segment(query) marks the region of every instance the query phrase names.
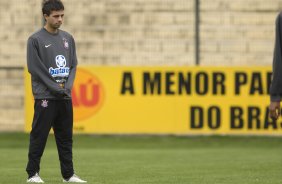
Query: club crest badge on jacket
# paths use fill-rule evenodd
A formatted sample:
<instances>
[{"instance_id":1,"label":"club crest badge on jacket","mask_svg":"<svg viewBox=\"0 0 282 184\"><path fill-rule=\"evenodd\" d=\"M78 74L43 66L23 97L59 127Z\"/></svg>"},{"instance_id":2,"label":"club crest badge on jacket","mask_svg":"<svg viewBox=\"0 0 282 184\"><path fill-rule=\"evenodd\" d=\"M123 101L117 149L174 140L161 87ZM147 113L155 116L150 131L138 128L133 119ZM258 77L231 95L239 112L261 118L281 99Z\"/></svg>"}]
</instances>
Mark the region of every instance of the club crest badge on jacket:
<instances>
[{"instance_id":1,"label":"club crest badge on jacket","mask_svg":"<svg viewBox=\"0 0 282 184\"><path fill-rule=\"evenodd\" d=\"M65 49L68 49L69 48L69 44L66 38L63 38L63 44Z\"/></svg>"},{"instance_id":2,"label":"club crest badge on jacket","mask_svg":"<svg viewBox=\"0 0 282 184\"><path fill-rule=\"evenodd\" d=\"M41 106L45 108L48 107L48 101L46 100L42 100Z\"/></svg>"}]
</instances>

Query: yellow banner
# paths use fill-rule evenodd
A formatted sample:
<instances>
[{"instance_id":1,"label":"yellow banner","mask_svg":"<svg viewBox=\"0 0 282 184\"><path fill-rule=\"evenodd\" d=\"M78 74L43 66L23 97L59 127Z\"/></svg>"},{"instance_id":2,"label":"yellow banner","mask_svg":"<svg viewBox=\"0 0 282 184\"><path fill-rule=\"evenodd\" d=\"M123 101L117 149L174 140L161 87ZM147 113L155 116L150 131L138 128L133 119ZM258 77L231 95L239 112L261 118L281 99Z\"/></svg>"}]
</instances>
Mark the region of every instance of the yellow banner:
<instances>
[{"instance_id":1,"label":"yellow banner","mask_svg":"<svg viewBox=\"0 0 282 184\"><path fill-rule=\"evenodd\" d=\"M282 123L281 119L275 122L268 118L268 112L269 98L268 93L271 77L271 67L236 67L98 67L95 66L91 67L79 67L72 95L74 108L74 132L84 133L119 134L183 134L187 135L200 134L247 134L278 135L282 133ZM30 76L26 71L26 126L25 130L30 132L33 113L33 98L31 92Z\"/></svg>"}]
</instances>

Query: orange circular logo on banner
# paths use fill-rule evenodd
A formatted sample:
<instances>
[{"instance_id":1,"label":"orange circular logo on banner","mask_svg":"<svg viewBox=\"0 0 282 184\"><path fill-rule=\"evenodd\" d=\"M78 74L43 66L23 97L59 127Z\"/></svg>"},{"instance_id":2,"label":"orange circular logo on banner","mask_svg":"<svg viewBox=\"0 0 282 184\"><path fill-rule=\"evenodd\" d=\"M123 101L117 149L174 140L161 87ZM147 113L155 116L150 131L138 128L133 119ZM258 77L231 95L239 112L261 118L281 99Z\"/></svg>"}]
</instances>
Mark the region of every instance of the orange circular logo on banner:
<instances>
[{"instance_id":1,"label":"orange circular logo on banner","mask_svg":"<svg viewBox=\"0 0 282 184\"><path fill-rule=\"evenodd\" d=\"M80 121L88 118L94 115L101 108L104 98L104 90L102 85L98 78L93 74L87 70L81 69L77 69L76 77L72 91L72 99L74 110L74 121Z\"/></svg>"}]
</instances>

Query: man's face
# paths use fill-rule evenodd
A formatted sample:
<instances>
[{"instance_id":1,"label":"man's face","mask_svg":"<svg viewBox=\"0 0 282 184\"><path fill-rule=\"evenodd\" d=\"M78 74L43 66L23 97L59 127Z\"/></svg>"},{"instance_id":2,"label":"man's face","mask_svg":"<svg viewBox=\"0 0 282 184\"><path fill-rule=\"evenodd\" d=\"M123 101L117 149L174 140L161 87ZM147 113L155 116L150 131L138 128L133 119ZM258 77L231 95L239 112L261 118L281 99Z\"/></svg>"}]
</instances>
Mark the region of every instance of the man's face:
<instances>
[{"instance_id":1,"label":"man's face","mask_svg":"<svg viewBox=\"0 0 282 184\"><path fill-rule=\"evenodd\" d=\"M64 14L64 10L59 10L61 11L52 11L49 16L45 14L44 16L46 21L46 25L47 24L54 29L58 29L61 25L63 22Z\"/></svg>"}]
</instances>

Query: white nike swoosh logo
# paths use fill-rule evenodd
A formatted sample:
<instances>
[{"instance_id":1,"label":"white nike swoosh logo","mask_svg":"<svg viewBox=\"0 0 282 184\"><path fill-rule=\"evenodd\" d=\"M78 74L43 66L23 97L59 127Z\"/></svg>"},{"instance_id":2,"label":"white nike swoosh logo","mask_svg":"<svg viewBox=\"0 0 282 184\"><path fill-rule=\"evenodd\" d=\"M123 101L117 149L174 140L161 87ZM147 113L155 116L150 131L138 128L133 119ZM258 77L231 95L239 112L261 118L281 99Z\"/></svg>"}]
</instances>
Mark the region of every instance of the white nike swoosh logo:
<instances>
[{"instance_id":1,"label":"white nike swoosh logo","mask_svg":"<svg viewBox=\"0 0 282 184\"><path fill-rule=\"evenodd\" d=\"M53 44L48 44L50 45L45 45L45 48L47 48L51 46Z\"/></svg>"}]
</instances>

